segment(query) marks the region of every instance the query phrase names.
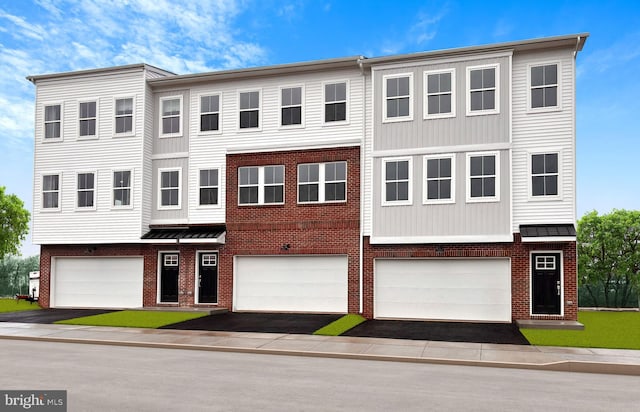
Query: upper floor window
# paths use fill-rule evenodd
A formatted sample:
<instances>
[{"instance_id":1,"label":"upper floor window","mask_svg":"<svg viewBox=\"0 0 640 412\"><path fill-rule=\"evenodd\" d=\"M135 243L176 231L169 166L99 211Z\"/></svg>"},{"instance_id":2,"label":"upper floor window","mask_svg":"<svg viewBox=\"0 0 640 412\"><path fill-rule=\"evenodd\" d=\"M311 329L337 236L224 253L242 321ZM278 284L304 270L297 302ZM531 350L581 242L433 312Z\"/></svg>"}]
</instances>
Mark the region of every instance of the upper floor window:
<instances>
[{"instance_id":1,"label":"upper floor window","mask_svg":"<svg viewBox=\"0 0 640 412\"><path fill-rule=\"evenodd\" d=\"M388 205L404 205L411 204L412 200L411 191L411 175L412 163L411 158L398 158L394 159L387 159L383 160L383 182L384 186L383 191L384 197L382 203Z\"/></svg>"},{"instance_id":2,"label":"upper floor window","mask_svg":"<svg viewBox=\"0 0 640 412\"><path fill-rule=\"evenodd\" d=\"M342 161L340 162L305 164L298 165L298 203L304 203L327 202L341 202L346 200L346 162Z\"/></svg>"},{"instance_id":3,"label":"upper floor window","mask_svg":"<svg viewBox=\"0 0 640 412\"><path fill-rule=\"evenodd\" d=\"M411 120L413 115L412 104L413 74L401 74L399 75L391 75L383 77L384 94L385 98L384 117L384 121Z\"/></svg>"},{"instance_id":4,"label":"upper floor window","mask_svg":"<svg viewBox=\"0 0 640 412\"><path fill-rule=\"evenodd\" d=\"M96 102L94 101L92 102L83 102L79 104L79 136L81 137L96 136Z\"/></svg>"},{"instance_id":5,"label":"upper floor window","mask_svg":"<svg viewBox=\"0 0 640 412\"><path fill-rule=\"evenodd\" d=\"M240 205L259 204L279 204L284 203L284 165L277 165L275 166L266 166L238 167L238 183L239 197L238 201Z\"/></svg>"},{"instance_id":6,"label":"upper floor window","mask_svg":"<svg viewBox=\"0 0 640 412\"><path fill-rule=\"evenodd\" d=\"M127 134L132 133L133 129L133 98L124 98L120 99L115 99L115 134Z\"/></svg>"},{"instance_id":7,"label":"upper floor window","mask_svg":"<svg viewBox=\"0 0 640 412\"><path fill-rule=\"evenodd\" d=\"M220 131L220 95L214 95L200 96L200 132L216 131Z\"/></svg>"},{"instance_id":8,"label":"upper floor window","mask_svg":"<svg viewBox=\"0 0 640 412\"><path fill-rule=\"evenodd\" d=\"M77 173L77 208L95 208L95 173L91 172L87 173Z\"/></svg>"},{"instance_id":9,"label":"upper floor window","mask_svg":"<svg viewBox=\"0 0 640 412\"><path fill-rule=\"evenodd\" d=\"M163 169L159 170L160 180L159 178L160 194L159 205L161 209L179 209L181 204L181 169Z\"/></svg>"},{"instance_id":10,"label":"upper floor window","mask_svg":"<svg viewBox=\"0 0 640 412\"><path fill-rule=\"evenodd\" d=\"M451 117L455 116L455 70L451 69L452 70L434 71L424 73L426 89L425 96L425 107L424 118L436 118Z\"/></svg>"},{"instance_id":11,"label":"upper floor window","mask_svg":"<svg viewBox=\"0 0 640 412\"><path fill-rule=\"evenodd\" d=\"M454 178L455 166L454 155L436 155L432 156L425 156L424 161L425 180L426 184L423 194L423 203L450 203L454 202Z\"/></svg>"},{"instance_id":12,"label":"upper floor window","mask_svg":"<svg viewBox=\"0 0 640 412\"><path fill-rule=\"evenodd\" d=\"M467 68L467 82L468 88L467 111L467 115L482 114L490 114L499 112L499 91L497 86L499 78L499 65L495 65L478 67L471 67Z\"/></svg>"},{"instance_id":13,"label":"upper floor window","mask_svg":"<svg viewBox=\"0 0 640 412\"><path fill-rule=\"evenodd\" d=\"M533 66L530 68L531 90L531 108L533 109L537 108L554 107L558 106L558 64L550 64L548 65Z\"/></svg>"},{"instance_id":14,"label":"upper floor window","mask_svg":"<svg viewBox=\"0 0 640 412\"><path fill-rule=\"evenodd\" d=\"M56 174L49 175L42 175L42 209L59 209L60 185L60 175Z\"/></svg>"},{"instance_id":15,"label":"upper floor window","mask_svg":"<svg viewBox=\"0 0 640 412\"><path fill-rule=\"evenodd\" d=\"M289 88L281 88L281 126L302 125L302 87L293 87Z\"/></svg>"},{"instance_id":16,"label":"upper floor window","mask_svg":"<svg viewBox=\"0 0 640 412\"><path fill-rule=\"evenodd\" d=\"M468 162L467 167L469 180L467 187L467 201L499 201L499 160L498 153L493 152L491 153L476 153L467 155Z\"/></svg>"},{"instance_id":17,"label":"upper floor window","mask_svg":"<svg viewBox=\"0 0 640 412\"><path fill-rule=\"evenodd\" d=\"M54 105L50 105L44 106L44 139L61 139L61 104L56 104Z\"/></svg>"},{"instance_id":18,"label":"upper floor window","mask_svg":"<svg viewBox=\"0 0 640 412\"><path fill-rule=\"evenodd\" d=\"M260 97L260 91L251 91L249 92L241 92L239 96L240 98L240 114L239 112L240 120L240 129L255 128L259 128Z\"/></svg>"},{"instance_id":19,"label":"upper floor window","mask_svg":"<svg viewBox=\"0 0 640 412\"><path fill-rule=\"evenodd\" d=\"M120 207L131 206L131 171L128 170L124 171L113 171L113 206Z\"/></svg>"},{"instance_id":20,"label":"upper floor window","mask_svg":"<svg viewBox=\"0 0 640 412\"><path fill-rule=\"evenodd\" d=\"M558 196L558 169L558 153L549 153L547 154L535 154L531 155L531 191L532 196Z\"/></svg>"},{"instance_id":21,"label":"upper floor window","mask_svg":"<svg viewBox=\"0 0 640 412\"><path fill-rule=\"evenodd\" d=\"M219 181L218 177L219 173L218 169L204 169L200 170L199 179L199 204L202 206L218 205L219 185Z\"/></svg>"},{"instance_id":22,"label":"upper floor window","mask_svg":"<svg viewBox=\"0 0 640 412\"><path fill-rule=\"evenodd\" d=\"M181 135L182 119L182 96L177 97L169 97L161 98L160 102L161 110L161 136L169 137Z\"/></svg>"},{"instance_id":23,"label":"upper floor window","mask_svg":"<svg viewBox=\"0 0 640 412\"><path fill-rule=\"evenodd\" d=\"M332 122L347 121L347 82L339 82L337 83L328 83L324 84L325 123Z\"/></svg>"}]
</instances>

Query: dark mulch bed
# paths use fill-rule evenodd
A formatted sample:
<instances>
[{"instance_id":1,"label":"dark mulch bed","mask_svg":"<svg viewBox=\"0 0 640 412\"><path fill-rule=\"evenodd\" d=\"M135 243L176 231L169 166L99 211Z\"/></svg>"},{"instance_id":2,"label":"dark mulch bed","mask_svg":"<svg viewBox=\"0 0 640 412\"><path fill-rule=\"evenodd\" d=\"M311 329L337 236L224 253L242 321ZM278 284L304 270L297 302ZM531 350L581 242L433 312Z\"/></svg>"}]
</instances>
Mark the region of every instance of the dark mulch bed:
<instances>
[{"instance_id":1,"label":"dark mulch bed","mask_svg":"<svg viewBox=\"0 0 640 412\"><path fill-rule=\"evenodd\" d=\"M42 310L25 311L4 313L0 313L0 322L34 323L49 324L54 323L57 321L66 320L80 317L89 316L113 312L115 310L101 309L40 309Z\"/></svg>"}]
</instances>

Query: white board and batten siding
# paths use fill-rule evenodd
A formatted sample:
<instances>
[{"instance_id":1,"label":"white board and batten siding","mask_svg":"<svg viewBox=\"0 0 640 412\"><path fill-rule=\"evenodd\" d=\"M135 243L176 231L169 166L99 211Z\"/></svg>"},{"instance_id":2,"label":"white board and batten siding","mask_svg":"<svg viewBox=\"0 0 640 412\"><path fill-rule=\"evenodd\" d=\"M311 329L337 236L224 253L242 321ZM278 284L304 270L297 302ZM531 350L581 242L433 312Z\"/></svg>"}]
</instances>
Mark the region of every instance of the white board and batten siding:
<instances>
[{"instance_id":1,"label":"white board and batten siding","mask_svg":"<svg viewBox=\"0 0 640 412\"><path fill-rule=\"evenodd\" d=\"M575 105L575 63L572 49L564 49L541 52L515 54L513 60L513 130L512 134L513 160L513 231L519 232L519 224L572 223L576 221L575 206L575 131L574 127ZM558 63L560 84L559 99L560 109L533 113L529 108L529 73L531 65L547 64ZM548 200L532 199L530 195L530 153L544 153L559 152L559 198Z\"/></svg>"},{"instance_id":2,"label":"white board and batten siding","mask_svg":"<svg viewBox=\"0 0 640 412\"><path fill-rule=\"evenodd\" d=\"M96 243L112 243L138 241L141 234L141 213L143 206L140 188L143 181L143 142L145 93L144 72L140 69L52 79L38 80L36 91L35 124L35 161L33 222L34 226L33 241L37 244ZM115 98L134 97L134 135L114 138L114 110ZM132 207L115 210L112 206L113 170L132 170ZM95 210L77 210L77 172L96 172ZM83 101L97 101L97 138L78 138L79 103ZM62 104L62 141L44 141L44 106L50 104ZM42 210L42 175L57 173L61 175L59 200L60 211Z\"/></svg>"},{"instance_id":3,"label":"white board and batten siding","mask_svg":"<svg viewBox=\"0 0 640 412\"><path fill-rule=\"evenodd\" d=\"M511 322L511 267L509 259L376 259L374 265L374 318L471 321Z\"/></svg>"}]
</instances>

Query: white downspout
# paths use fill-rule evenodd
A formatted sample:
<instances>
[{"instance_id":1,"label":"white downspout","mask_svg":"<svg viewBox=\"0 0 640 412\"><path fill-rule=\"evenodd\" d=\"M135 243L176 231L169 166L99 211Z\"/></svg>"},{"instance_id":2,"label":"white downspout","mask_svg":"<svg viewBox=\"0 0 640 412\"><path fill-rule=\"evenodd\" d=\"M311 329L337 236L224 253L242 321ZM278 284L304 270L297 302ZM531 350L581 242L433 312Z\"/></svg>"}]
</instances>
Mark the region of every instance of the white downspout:
<instances>
[{"instance_id":1,"label":"white downspout","mask_svg":"<svg viewBox=\"0 0 640 412\"><path fill-rule=\"evenodd\" d=\"M363 62L364 57L362 56L358 59L358 63L363 80L362 93L363 102L362 106L363 110L362 117L362 138L360 146L360 212L359 249L359 314L363 313L363 255L364 213L363 207L364 201L364 175L366 159L365 158L365 145L366 131L367 113L366 106L367 102L366 91L366 76L364 71Z\"/></svg>"}]
</instances>

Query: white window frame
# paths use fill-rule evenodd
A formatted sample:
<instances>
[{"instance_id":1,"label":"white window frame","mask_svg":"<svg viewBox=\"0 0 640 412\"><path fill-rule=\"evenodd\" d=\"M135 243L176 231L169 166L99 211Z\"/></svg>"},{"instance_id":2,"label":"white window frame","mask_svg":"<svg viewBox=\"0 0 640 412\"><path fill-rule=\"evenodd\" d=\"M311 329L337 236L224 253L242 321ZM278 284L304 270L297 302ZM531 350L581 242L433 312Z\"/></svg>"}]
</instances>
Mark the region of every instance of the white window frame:
<instances>
[{"instance_id":1,"label":"white window frame","mask_svg":"<svg viewBox=\"0 0 640 412\"><path fill-rule=\"evenodd\" d=\"M298 84L295 85L287 85L279 87L278 96L278 103L279 107L278 114L278 123L280 129L286 129L305 128L305 89L304 85ZM282 91L285 89L292 89L296 88L301 88L301 101L300 105L301 111L301 124L283 125L282 122L282 109L289 108L298 107L298 105L283 105L282 98Z\"/></svg>"},{"instance_id":2,"label":"white window frame","mask_svg":"<svg viewBox=\"0 0 640 412\"><path fill-rule=\"evenodd\" d=\"M451 204L455 203L455 187L456 189L455 181L456 161L455 163L456 155L454 154L438 154L436 155L425 155L423 158L423 204ZM451 159L451 178L428 178L427 175L427 164L429 160L439 160L442 159ZM445 180L450 179L451 183L451 197L447 199L428 199L428 182L431 180Z\"/></svg>"},{"instance_id":3,"label":"white window frame","mask_svg":"<svg viewBox=\"0 0 640 412\"><path fill-rule=\"evenodd\" d=\"M183 95L174 95L172 96L165 96L160 98L159 111L159 134L160 138L182 137L183 133L183 118L184 114ZM166 117L173 117L176 115L166 116L163 115L163 103L169 100L179 100L180 112L178 116L179 118L179 128L178 132L172 133L163 133L163 119Z\"/></svg>"},{"instance_id":4,"label":"white window frame","mask_svg":"<svg viewBox=\"0 0 640 412\"><path fill-rule=\"evenodd\" d=\"M82 170L75 173L75 210L78 211L93 211L97 209L98 192L97 188L98 184L98 175L96 170ZM93 191L93 206L79 206L79 200L78 195L81 189L78 188L78 176L84 174L93 174L93 188L89 190L90 189L82 189L83 192Z\"/></svg>"},{"instance_id":5,"label":"white window frame","mask_svg":"<svg viewBox=\"0 0 640 412\"><path fill-rule=\"evenodd\" d=\"M136 101L135 96L115 96L113 99L113 136L117 137L121 137L134 136L136 130L135 117L135 113ZM126 117L130 116L132 120L132 131L118 133L116 130L116 119ZM132 101L132 114L118 115L116 111L117 109L117 100L125 100L130 98Z\"/></svg>"},{"instance_id":6,"label":"white window frame","mask_svg":"<svg viewBox=\"0 0 640 412\"><path fill-rule=\"evenodd\" d=\"M197 208L202 209L206 209L221 208L221 191L220 187L221 175L221 167L204 167L199 169L198 168L197 180L198 184L197 203ZM216 186L201 186L200 175L201 171L205 170L217 170L218 174L218 180ZM218 189L217 204L201 204L200 189L211 189L216 188Z\"/></svg>"},{"instance_id":7,"label":"white window frame","mask_svg":"<svg viewBox=\"0 0 640 412\"><path fill-rule=\"evenodd\" d=\"M392 74L382 76L383 88L383 123L409 121L413 120L413 101L414 96L413 83L413 72ZM404 78L409 77L409 96L396 96L389 98L387 95L387 80L392 79ZM388 117L387 110L387 101L391 99L398 99L405 98L409 97L409 114L405 116Z\"/></svg>"},{"instance_id":8,"label":"white window frame","mask_svg":"<svg viewBox=\"0 0 640 412\"><path fill-rule=\"evenodd\" d=\"M62 173L58 171L59 172L45 172L41 173L40 178L41 189L40 191L41 195L40 210L44 212L57 212L61 210L62 192ZM48 208L44 207L44 193L52 193L55 192L58 194L58 206L54 208ZM44 176L58 176L58 190L44 190Z\"/></svg>"},{"instance_id":9,"label":"white window frame","mask_svg":"<svg viewBox=\"0 0 640 412\"><path fill-rule=\"evenodd\" d=\"M251 89L243 89L237 91L237 131L242 133L260 131L262 130L263 122L263 93L262 88L255 88ZM253 92L258 92L258 127L241 128L240 113L247 111L253 111L257 109L241 109L240 106L241 98L241 94L246 93L250 93Z\"/></svg>"},{"instance_id":10,"label":"white window frame","mask_svg":"<svg viewBox=\"0 0 640 412\"><path fill-rule=\"evenodd\" d=\"M406 156L404 157L399 157L385 158L381 159L381 202L382 206L394 206L413 205L413 158ZM400 162L403 161L408 161L408 199L406 200L386 201L386 164L390 162ZM400 180L396 180L398 183Z\"/></svg>"},{"instance_id":11,"label":"white window frame","mask_svg":"<svg viewBox=\"0 0 640 412\"><path fill-rule=\"evenodd\" d=\"M526 77L527 85L527 113L553 112L562 110L562 96L561 61L542 61L544 62L528 63ZM531 85L531 69L534 67L547 66L550 65L556 65L557 69L557 81L556 85L557 89L557 106L548 106L533 108L531 103L531 92L534 87ZM535 87L536 88L543 88L551 85Z\"/></svg>"},{"instance_id":12,"label":"white window frame","mask_svg":"<svg viewBox=\"0 0 640 412\"><path fill-rule=\"evenodd\" d=\"M314 163L301 163L297 165L297 194L296 198L298 204L310 204L333 203L347 203L348 183L348 161L330 161L332 162ZM345 200L325 200L326 192L326 184L331 183L343 183L345 184ZM325 169L327 164L344 163L345 167L345 180L327 180ZM299 201L300 190L300 186L303 185L315 184L316 183L318 184L318 201ZM316 182L300 182L300 166L307 166L310 165L318 165L318 181Z\"/></svg>"},{"instance_id":13,"label":"white window frame","mask_svg":"<svg viewBox=\"0 0 640 412\"><path fill-rule=\"evenodd\" d=\"M423 117L425 120L432 119L451 118L456 116L456 72L455 67L451 69L448 69L425 71L423 75L424 101L423 102ZM428 76L442 74L446 73L451 73L451 112L447 113L428 114L428 99L430 95L443 95L448 93L442 93L442 92L430 94L428 92Z\"/></svg>"},{"instance_id":14,"label":"white window frame","mask_svg":"<svg viewBox=\"0 0 640 412\"><path fill-rule=\"evenodd\" d=\"M466 202L469 203L496 202L500 202L500 193L501 185L500 173L501 153L498 151L493 151L489 152L471 152L466 154ZM470 163L472 157L480 157L483 156L495 156L495 196L471 197L471 167ZM492 177L489 175L484 175L481 177ZM476 179L479 176L475 176Z\"/></svg>"},{"instance_id":15,"label":"white window frame","mask_svg":"<svg viewBox=\"0 0 640 412\"><path fill-rule=\"evenodd\" d=\"M349 112L350 108L350 83L348 79L341 80L337 78L336 80L324 81L322 84L322 107L321 111L322 125L327 126L342 125L349 124L350 120ZM345 102L345 120L335 121L326 122L326 104L340 103ZM345 85L345 100L326 102L326 85L334 84L338 84L343 82Z\"/></svg>"},{"instance_id":16,"label":"white window frame","mask_svg":"<svg viewBox=\"0 0 640 412\"><path fill-rule=\"evenodd\" d=\"M159 168L158 171L157 201L157 206L158 210L177 210L181 209L182 201L182 167L171 167L169 168ZM174 172L176 171L178 172L178 205L162 205L162 172ZM173 187L165 189L174 189Z\"/></svg>"},{"instance_id":17,"label":"white window frame","mask_svg":"<svg viewBox=\"0 0 640 412\"><path fill-rule=\"evenodd\" d=\"M527 152L527 169L528 183L527 187L528 191L528 197L530 201L553 201L562 199L562 152L559 150L549 150L547 151L537 151ZM558 162L557 183L557 195L547 195L533 196L533 186L532 159L533 155L545 155L548 154L556 154ZM535 176L554 175L550 173L546 173L535 175Z\"/></svg>"},{"instance_id":18,"label":"white window frame","mask_svg":"<svg viewBox=\"0 0 640 412\"><path fill-rule=\"evenodd\" d=\"M223 101L223 94L220 92L214 92L212 93L201 93L197 95L197 105L198 109L197 114L197 125L198 135L215 135L222 134L223 122L222 123ZM203 114L218 114L218 130L213 130L201 131L201 118ZM218 112L202 112L202 97L209 97L211 96L218 96L219 103Z\"/></svg>"},{"instance_id":19,"label":"white window frame","mask_svg":"<svg viewBox=\"0 0 640 412\"><path fill-rule=\"evenodd\" d=\"M64 106L63 102L46 102L42 104L42 142L58 142L63 141L64 129ZM51 123L60 123L60 137L46 138L46 124ZM46 121L46 108L50 106L60 106L60 119L53 121Z\"/></svg>"},{"instance_id":20,"label":"white window frame","mask_svg":"<svg viewBox=\"0 0 640 412\"><path fill-rule=\"evenodd\" d=\"M500 84L500 65L498 62L493 64L475 66L468 66L466 69L466 116L472 116L498 114L500 113L500 95L501 91ZM477 110L471 111L471 97L470 76L472 71L485 69L489 69L494 67L495 71L495 109ZM481 90L491 90L491 88L485 88L481 89L474 89L474 91Z\"/></svg>"},{"instance_id":21,"label":"white window frame","mask_svg":"<svg viewBox=\"0 0 640 412\"><path fill-rule=\"evenodd\" d=\"M200 252L200 256L202 260L202 266L213 267L213 266L217 266L217 256L218 256L217 252ZM208 260L208 262L205 261Z\"/></svg>"},{"instance_id":22,"label":"white window frame","mask_svg":"<svg viewBox=\"0 0 640 412\"><path fill-rule=\"evenodd\" d=\"M286 203L286 166L283 164L275 164L273 165L250 166L250 165L238 167L238 187L237 202L238 206L260 206L281 205ZM240 169L245 167L250 168L258 168L258 203L240 203L240 187L251 187L256 186L255 184L249 185L240 185ZM265 167L283 167L283 180L282 184L265 184ZM264 194L266 186L282 186L283 190L283 198L282 202L275 202L265 203L265 198Z\"/></svg>"},{"instance_id":23,"label":"white window frame","mask_svg":"<svg viewBox=\"0 0 640 412\"><path fill-rule=\"evenodd\" d=\"M99 123L98 119L99 109L99 102L96 98L96 100L81 100L77 102L78 117L77 128L77 138L83 140L90 140L99 138ZM80 125L83 120L95 120L95 134L91 135L81 135L81 129ZM80 113L81 109L80 110L81 105L87 103L95 103L96 110L95 117L90 117L82 118Z\"/></svg>"},{"instance_id":24,"label":"white window frame","mask_svg":"<svg viewBox=\"0 0 640 412\"><path fill-rule=\"evenodd\" d=\"M163 260L162 265L168 267L178 267L179 265L179 254L177 253L164 253L163 251Z\"/></svg>"},{"instance_id":25,"label":"white window frame","mask_svg":"<svg viewBox=\"0 0 640 412\"><path fill-rule=\"evenodd\" d=\"M535 270L556 270L556 256L549 254L551 255L541 255L535 257Z\"/></svg>"},{"instance_id":26,"label":"white window frame","mask_svg":"<svg viewBox=\"0 0 640 412\"><path fill-rule=\"evenodd\" d=\"M134 173L133 169L111 169L111 183L112 187L111 194L111 209L133 209L133 198L134 190L133 192L134 180ZM126 190L129 190L129 205L115 205L115 190ZM115 185L114 178L117 172L130 172L129 186L117 187Z\"/></svg>"}]
</instances>

